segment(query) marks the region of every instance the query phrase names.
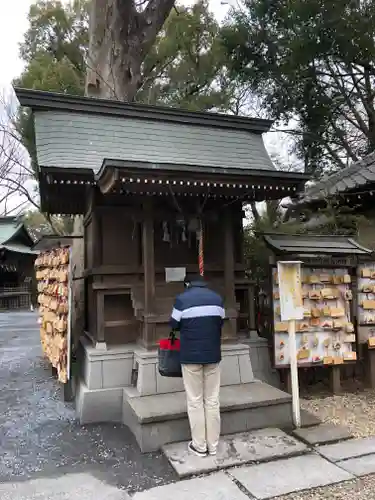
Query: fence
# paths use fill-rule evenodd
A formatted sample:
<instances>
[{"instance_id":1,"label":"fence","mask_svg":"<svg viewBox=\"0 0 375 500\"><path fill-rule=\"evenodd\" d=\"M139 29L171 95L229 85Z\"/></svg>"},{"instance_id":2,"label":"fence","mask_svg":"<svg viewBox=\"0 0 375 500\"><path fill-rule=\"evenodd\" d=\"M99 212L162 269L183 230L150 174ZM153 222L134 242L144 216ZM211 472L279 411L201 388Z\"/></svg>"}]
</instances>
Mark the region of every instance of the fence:
<instances>
[{"instance_id":1,"label":"fence","mask_svg":"<svg viewBox=\"0 0 375 500\"><path fill-rule=\"evenodd\" d=\"M20 285L8 285L0 286L0 310L10 310L29 309L31 305L31 283L25 283Z\"/></svg>"}]
</instances>

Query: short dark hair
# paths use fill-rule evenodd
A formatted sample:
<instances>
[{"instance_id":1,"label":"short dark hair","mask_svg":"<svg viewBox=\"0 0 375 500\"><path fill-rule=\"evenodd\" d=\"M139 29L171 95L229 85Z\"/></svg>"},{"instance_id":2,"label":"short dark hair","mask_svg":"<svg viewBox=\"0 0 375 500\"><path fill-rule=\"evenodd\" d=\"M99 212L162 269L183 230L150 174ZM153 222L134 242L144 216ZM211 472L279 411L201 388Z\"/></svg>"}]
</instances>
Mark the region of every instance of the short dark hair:
<instances>
[{"instance_id":1,"label":"short dark hair","mask_svg":"<svg viewBox=\"0 0 375 500\"><path fill-rule=\"evenodd\" d=\"M184 279L184 283L187 284L193 282L204 282L204 277L197 273L187 273Z\"/></svg>"}]
</instances>

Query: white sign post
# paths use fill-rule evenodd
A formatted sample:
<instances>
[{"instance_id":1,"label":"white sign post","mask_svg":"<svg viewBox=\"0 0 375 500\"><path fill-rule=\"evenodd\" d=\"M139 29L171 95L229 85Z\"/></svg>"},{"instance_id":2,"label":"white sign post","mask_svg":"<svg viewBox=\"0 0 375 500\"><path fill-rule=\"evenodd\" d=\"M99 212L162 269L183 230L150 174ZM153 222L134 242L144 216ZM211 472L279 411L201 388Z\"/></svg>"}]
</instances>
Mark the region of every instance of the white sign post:
<instances>
[{"instance_id":1,"label":"white sign post","mask_svg":"<svg viewBox=\"0 0 375 500\"><path fill-rule=\"evenodd\" d=\"M280 261L277 263L280 297L280 312L282 321L288 321L289 347L292 392L293 418L294 425L298 428L301 426L298 374L296 338L296 320L303 320L303 306L301 276L301 261Z\"/></svg>"}]
</instances>

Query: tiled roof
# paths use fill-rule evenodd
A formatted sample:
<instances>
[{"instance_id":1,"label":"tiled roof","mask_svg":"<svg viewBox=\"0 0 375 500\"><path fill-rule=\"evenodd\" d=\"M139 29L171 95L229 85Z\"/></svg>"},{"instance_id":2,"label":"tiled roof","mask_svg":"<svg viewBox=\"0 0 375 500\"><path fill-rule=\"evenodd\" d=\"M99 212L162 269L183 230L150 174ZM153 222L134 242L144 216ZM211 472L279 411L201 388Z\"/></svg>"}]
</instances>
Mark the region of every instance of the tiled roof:
<instances>
[{"instance_id":1,"label":"tiled roof","mask_svg":"<svg viewBox=\"0 0 375 500\"><path fill-rule=\"evenodd\" d=\"M359 161L354 163L350 166L331 175L324 177L314 185L306 189L305 193L301 196L301 202L309 202L343 193L350 190L359 189L369 183L375 183L375 153L372 153Z\"/></svg>"},{"instance_id":2,"label":"tiled roof","mask_svg":"<svg viewBox=\"0 0 375 500\"><path fill-rule=\"evenodd\" d=\"M372 251L362 246L351 237L330 235L301 235L279 234L266 234L264 237L266 244L276 253L295 255L313 254L346 255L362 255L371 254Z\"/></svg>"}]
</instances>

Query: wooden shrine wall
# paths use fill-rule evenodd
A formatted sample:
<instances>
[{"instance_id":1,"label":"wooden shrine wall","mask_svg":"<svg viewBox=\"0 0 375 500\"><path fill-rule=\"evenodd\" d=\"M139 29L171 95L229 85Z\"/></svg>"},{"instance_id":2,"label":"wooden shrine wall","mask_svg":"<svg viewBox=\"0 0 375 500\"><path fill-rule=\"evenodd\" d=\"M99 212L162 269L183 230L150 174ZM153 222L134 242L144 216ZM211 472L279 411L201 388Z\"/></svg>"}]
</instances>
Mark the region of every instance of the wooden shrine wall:
<instances>
[{"instance_id":1,"label":"wooden shrine wall","mask_svg":"<svg viewBox=\"0 0 375 500\"><path fill-rule=\"evenodd\" d=\"M142 326L142 306L137 310L137 303L141 303L144 298L142 235L142 213L138 205L133 208L122 206L96 206L85 218L85 256L87 312L86 330L95 338L103 336L102 341L115 344L137 342ZM177 287L165 283L165 267L186 267L188 271L198 272L198 252L195 234L187 234L183 241L180 233L174 235L173 222L178 214L171 209L169 221L169 238L165 238L165 224L156 201L154 212L154 247L156 296L155 313L165 316L171 312ZM220 214L220 206L218 206L217 216L205 221L205 264L207 278L220 293L224 293L224 273L225 261L224 228ZM235 262L238 266L242 260L242 208L233 206L232 209ZM238 272L240 277L244 272Z\"/></svg>"}]
</instances>

